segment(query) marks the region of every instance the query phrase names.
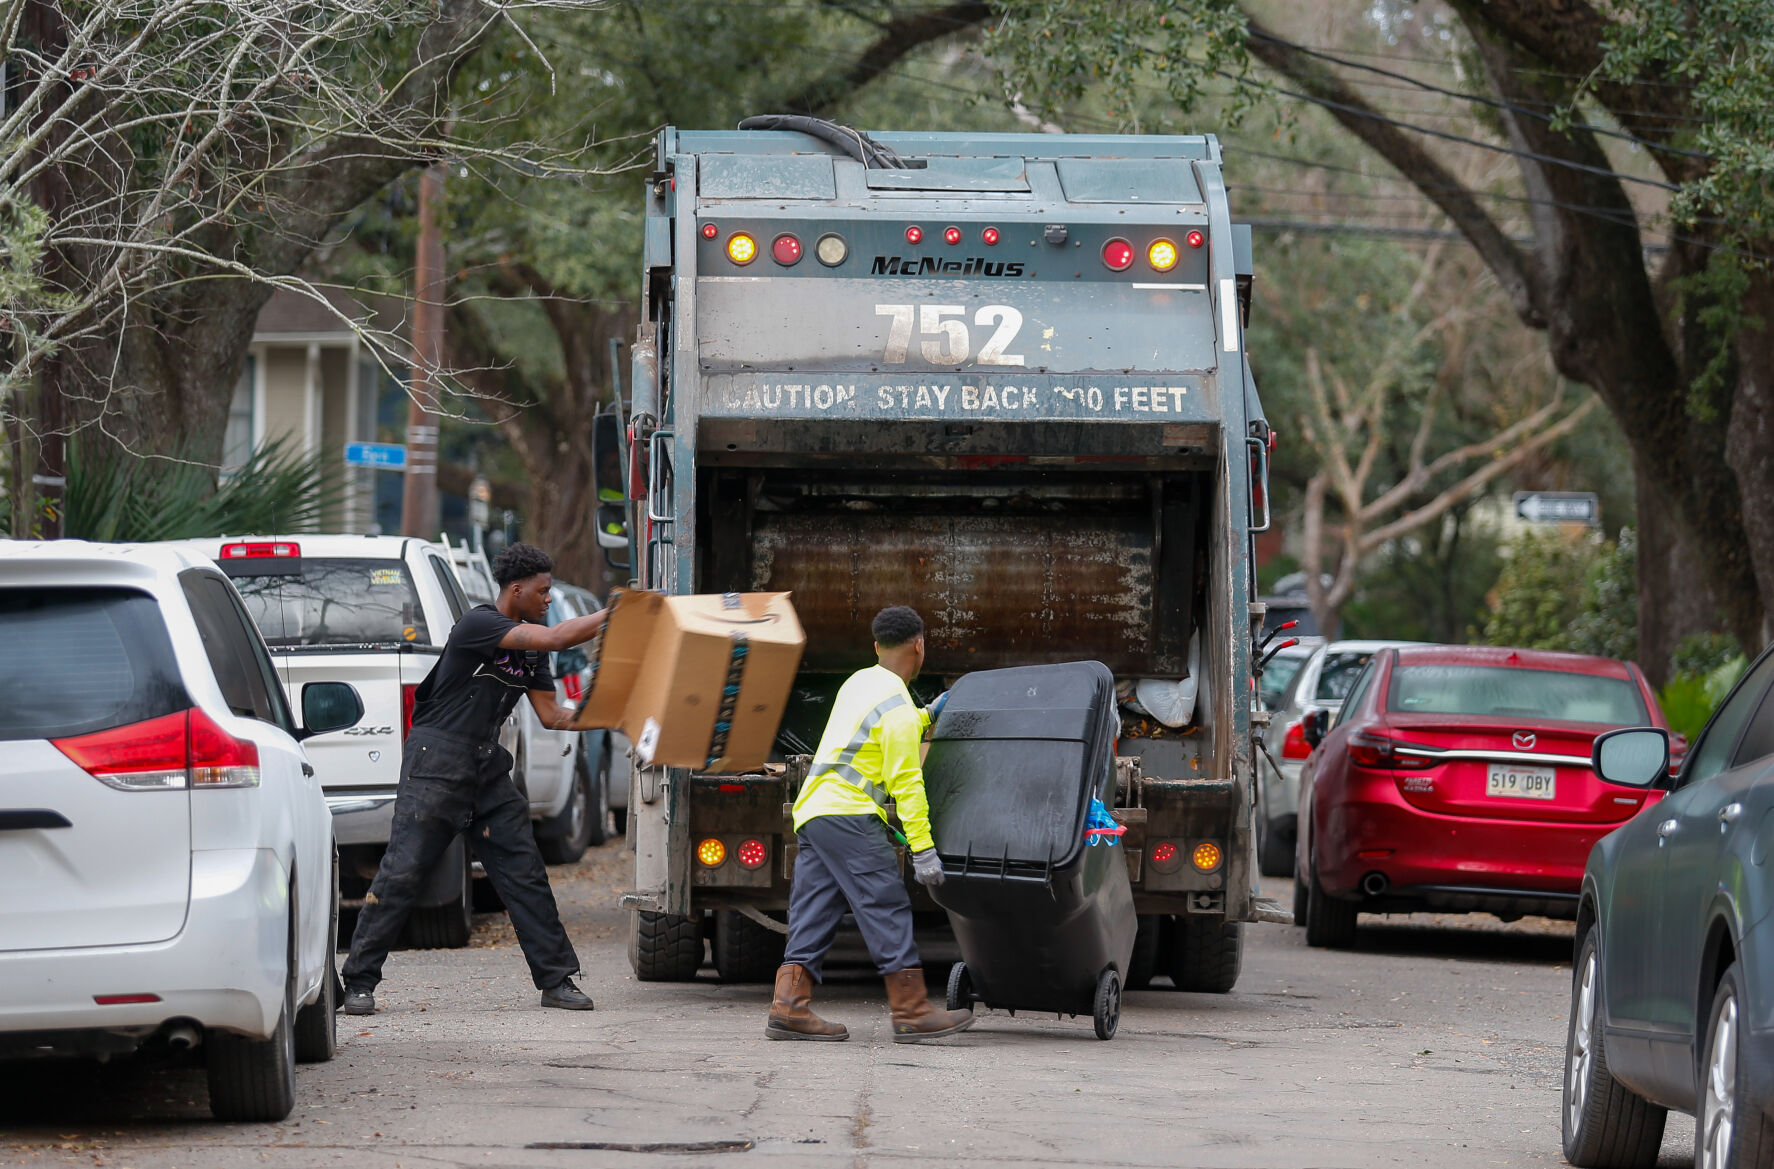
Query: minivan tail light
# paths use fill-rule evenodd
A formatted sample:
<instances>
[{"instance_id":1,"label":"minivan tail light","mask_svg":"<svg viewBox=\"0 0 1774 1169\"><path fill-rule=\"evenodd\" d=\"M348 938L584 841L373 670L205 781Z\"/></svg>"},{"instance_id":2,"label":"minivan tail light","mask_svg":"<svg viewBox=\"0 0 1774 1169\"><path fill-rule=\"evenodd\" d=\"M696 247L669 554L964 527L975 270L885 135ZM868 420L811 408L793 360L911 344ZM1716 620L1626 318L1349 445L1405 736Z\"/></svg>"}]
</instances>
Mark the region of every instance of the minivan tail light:
<instances>
[{"instance_id":1,"label":"minivan tail light","mask_svg":"<svg viewBox=\"0 0 1774 1169\"><path fill-rule=\"evenodd\" d=\"M108 786L124 791L183 790L188 788L257 787L261 781L257 744L230 735L201 709L192 708L182 712L87 735L52 741L54 746L78 766Z\"/></svg>"},{"instance_id":2,"label":"minivan tail light","mask_svg":"<svg viewBox=\"0 0 1774 1169\"><path fill-rule=\"evenodd\" d=\"M416 705L416 691L419 685L415 683L401 684L401 737L403 744L410 733Z\"/></svg>"},{"instance_id":3,"label":"minivan tail light","mask_svg":"<svg viewBox=\"0 0 1774 1169\"><path fill-rule=\"evenodd\" d=\"M257 745L249 740L238 739L226 732L201 709L194 708L189 711L190 775L193 788L238 788L259 786L261 775Z\"/></svg>"},{"instance_id":4,"label":"minivan tail light","mask_svg":"<svg viewBox=\"0 0 1774 1169\"><path fill-rule=\"evenodd\" d=\"M123 791L183 790L187 787L188 749L187 712L181 712L90 734L53 741L53 745L79 767L108 786Z\"/></svg>"}]
</instances>

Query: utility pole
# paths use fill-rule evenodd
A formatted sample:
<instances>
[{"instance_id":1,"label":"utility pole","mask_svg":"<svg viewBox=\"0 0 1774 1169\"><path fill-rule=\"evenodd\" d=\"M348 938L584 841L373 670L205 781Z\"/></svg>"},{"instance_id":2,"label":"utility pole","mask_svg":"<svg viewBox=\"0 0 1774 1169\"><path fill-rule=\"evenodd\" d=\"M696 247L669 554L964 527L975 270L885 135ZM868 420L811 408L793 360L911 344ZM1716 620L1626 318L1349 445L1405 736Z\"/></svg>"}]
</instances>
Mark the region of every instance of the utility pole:
<instances>
[{"instance_id":1,"label":"utility pole","mask_svg":"<svg viewBox=\"0 0 1774 1169\"><path fill-rule=\"evenodd\" d=\"M35 464L26 498L37 497L41 520L37 533L49 540L63 536L67 472L66 455L68 425L63 384L70 375L68 354L45 358L38 366L35 428L37 443ZM42 64L58 61L67 48L67 27L59 5L47 0L36 0L26 8L23 32ZM59 225L74 201L61 167L47 167L32 181L31 199ZM45 258L46 285L53 289L69 275L67 257L60 249L51 249ZM42 124L72 91L65 79L53 87L34 128L41 130ZM41 149L51 151L64 140L68 131L59 125L51 129ZM31 535L28 515L20 536ZM22 441L14 458L24 454ZM28 428L20 426L20 435L26 435Z\"/></svg>"},{"instance_id":2,"label":"utility pole","mask_svg":"<svg viewBox=\"0 0 1774 1169\"><path fill-rule=\"evenodd\" d=\"M439 432L438 416L432 408L441 400L442 385L437 373L443 362L445 276L441 219L444 203L445 164L440 162L421 172L418 203L420 223L415 264L415 302L412 320L413 359L409 379L409 415L406 436L407 455L402 512L403 535L436 539L440 524L436 480Z\"/></svg>"}]
</instances>

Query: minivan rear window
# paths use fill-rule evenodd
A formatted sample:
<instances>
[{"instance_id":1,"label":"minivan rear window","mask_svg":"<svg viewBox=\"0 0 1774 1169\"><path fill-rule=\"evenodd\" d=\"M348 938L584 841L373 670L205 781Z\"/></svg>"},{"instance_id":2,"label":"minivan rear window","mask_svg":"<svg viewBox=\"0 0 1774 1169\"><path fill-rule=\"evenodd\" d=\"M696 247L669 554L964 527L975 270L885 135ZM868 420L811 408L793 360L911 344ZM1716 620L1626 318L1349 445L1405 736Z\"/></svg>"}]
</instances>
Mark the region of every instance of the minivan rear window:
<instances>
[{"instance_id":1,"label":"minivan rear window","mask_svg":"<svg viewBox=\"0 0 1774 1169\"><path fill-rule=\"evenodd\" d=\"M271 649L356 645L431 644L430 636L415 583L403 560L303 557L296 572L261 575L256 570L236 575L226 560L219 566L233 578L244 604Z\"/></svg>"},{"instance_id":2,"label":"minivan rear window","mask_svg":"<svg viewBox=\"0 0 1774 1169\"><path fill-rule=\"evenodd\" d=\"M1594 675L1525 668L1425 664L1396 666L1391 674L1388 708L1392 712L1527 717L1543 720L1642 726L1649 720L1638 687L1628 680Z\"/></svg>"},{"instance_id":3,"label":"minivan rear window","mask_svg":"<svg viewBox=\"0 0 1774 1169\"><path fill-rule=\"evenodd\" d=\"M147 594L123 588L0 588L0 643L7 651L0 659L0 740L54 739L88 734L172 714L191 706L157 602Z\"/></svg>"}]
</instances>

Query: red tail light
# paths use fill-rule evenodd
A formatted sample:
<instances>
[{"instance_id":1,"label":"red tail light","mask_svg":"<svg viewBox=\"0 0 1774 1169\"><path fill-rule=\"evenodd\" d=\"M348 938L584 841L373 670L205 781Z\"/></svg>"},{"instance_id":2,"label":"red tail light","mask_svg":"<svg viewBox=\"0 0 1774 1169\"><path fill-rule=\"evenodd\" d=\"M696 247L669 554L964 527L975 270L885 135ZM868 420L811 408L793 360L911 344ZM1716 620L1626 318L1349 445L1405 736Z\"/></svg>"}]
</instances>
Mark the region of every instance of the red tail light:
<instances>
[{"instance_id":1,"label":"red tail light","mask_svg":"<svg viewBox=\"0 0 1774 1169\"><path fill-rule=\"evenodd\" d=\"M564 692L568 700L575 702L581 701L583 691L580 676L576 673L569 673L562 680Z\"/></svg>"},{"instance_id":2,"label":"red tail light","mask_svg":"<svg viewBox=\"0 0 1774 1169\"><path fill-rule=\"evenodd\" d=\"M109 786L124 791L176 790L192 787L254 787L261 783L257 744L232 737L201 709L193 708L184 712L88 735L54 741L54 745L81 768Z\"/></svg>"},{"instance_id":3,"label":"red tail light","mask_svg":"<svg viewBox=\"0 0 1774 1169\"><path fill-rule=\"evenodd\" d=\"M223 560L254 558L299 558L301 554L299 543L285 541L274 542L253 542L231 543L222 546L220 555Z\"/></svg>"},{"instance_id":4,"label":"red tail light","mask_svg":"<svg viewBox=\"0 0 1774 1169\"><path fill-rule=\"evenodd\" d=\"M1287 760L1304 760L1310 757L1313 748L1306 740L1304 730L1304 719L1291 724L1286 732L1282 746L1281 757Z\"/></svg>"},{"instance_id":5,"label":"red tail light","mask_svg":"<svg viewBox=\"0 0 1774 1169\"><path fill-rule=\"evenodd\" d=\"M415 709L417 684L409 684L401 685L401 735L403 743L409 734L411 729Z\"/></svg>"},{"instance_id":6,"label":"red tail light","mask_svg":"<svg viewBox=\"0 0 1774 1169\"><path fill-rule=\"evenodd\" d=\"M1398 754L1398 748L1411 748L1415 745L1370 732L1356 731L1348 735L1347 742L1351 762L1365 768L1416 770L1434 766L1436 761L1432 759Z\"/></svg>"},{"instance_id":7,"label":"red tail light","mask_svg":"<svg viewBox=\"0 0 1774 1169\"><path fill-rule=\"evenodd\" d=\"M154 1003L162 1001L161 996L151 993L93 995L93 1001L99 1005L125 1005Z\"/></svg>"},{"instance_id":8,"label":"red tail light","mask_svg":"<svg viewBox=\"0 0 1774 1169\"><path fill-rule=\"evenodd\" d=\"M184 789L187 785L188 747L187 711L78 737L54 740L55 747L86 772L117 790L135 791Z\"/></svg>"},{"instance_id":9,"label":"red tail light","mask_svg":"<svg viewBox=\"0 0 1774 1169\"><path fill-rule=\"evenodd\" d=\"M960 228L956 226L948 226L943 233L944 242L952 246L959 244L963 238L963 234Z\"/></svg>"},{"instance_id":10,"label":"red tail light","mask_svg":"<svg viewBox=\"0 0 1774 1169\"><path fill-rule=\"evenodd\" d=\"M239 787L257 787L260 783L259 757L256 744L232 737L199 708L189 711L190 739L190 767L192 788Z\"/></svg>"},{"instance_id":11,"label":"red tail light","mask_svg":"<svg viewBox=\"0 0 1774 1169\"><path fill-rule=\"evenodd\" d=\"M1104 265L1114 271L1123 271L1132 265L1135 255L1133 247L1125 240L1117 238L1105 244L1102 254Z\"/></svg>"},{"instance_id":12,"label":"red tail light","mask_svg":"<svg viewBox=\"0 0 1774 1169\"><path fill-rule=\"evenodd\" d=\"M753 838L744 840L738 847L736 854L739 864L745 869L754 870L763 866L768 861L768 849L761 840Z\"/></svg>"}]
</instances>

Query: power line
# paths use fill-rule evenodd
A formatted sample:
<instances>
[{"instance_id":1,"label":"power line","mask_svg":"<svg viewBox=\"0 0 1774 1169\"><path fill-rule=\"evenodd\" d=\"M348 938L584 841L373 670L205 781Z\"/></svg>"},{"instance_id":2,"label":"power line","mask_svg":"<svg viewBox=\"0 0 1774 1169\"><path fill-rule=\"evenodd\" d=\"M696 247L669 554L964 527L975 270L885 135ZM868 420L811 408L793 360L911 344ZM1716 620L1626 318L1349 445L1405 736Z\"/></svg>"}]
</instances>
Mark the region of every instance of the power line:
<instances>
[{"instance_id":1,"label":"power line","mask_svg":"<svg viewBox=\"0 0 1774 1169\"><path fill-rule=\"evenodd\" d=\"M1518 104L1482 95L1465 93L1429 83L1398 72L1350 60L1298 44L1270 34L1252 32L1252 36L1320 60L1386 77L1425 91L1497 109L1516 113L1550 124L1555 121L1555 117ZM1626 132L1577 122L1575 128L1633 143L1651 149L1712 162L1712 157L1701 152L1655 143Z\"/></svg>"},{"instance_id":2,"label":"power line","mask_svg":"<svg viewBox=\"0 0 1774 1169\"><path fill-rule=\"evenodd\" d=\"M1283 88L1273 84L1216 70L1216 74L1242 85L1312 103L1323 108L1375 121L1435 138L1588 173L1674 192L1681 189L1676 185L1656 180L1625 174L1611 168L1600 167L1530 151L1521 150L1396 119L1373 110Z\"/></svg>"}]
</instances>

